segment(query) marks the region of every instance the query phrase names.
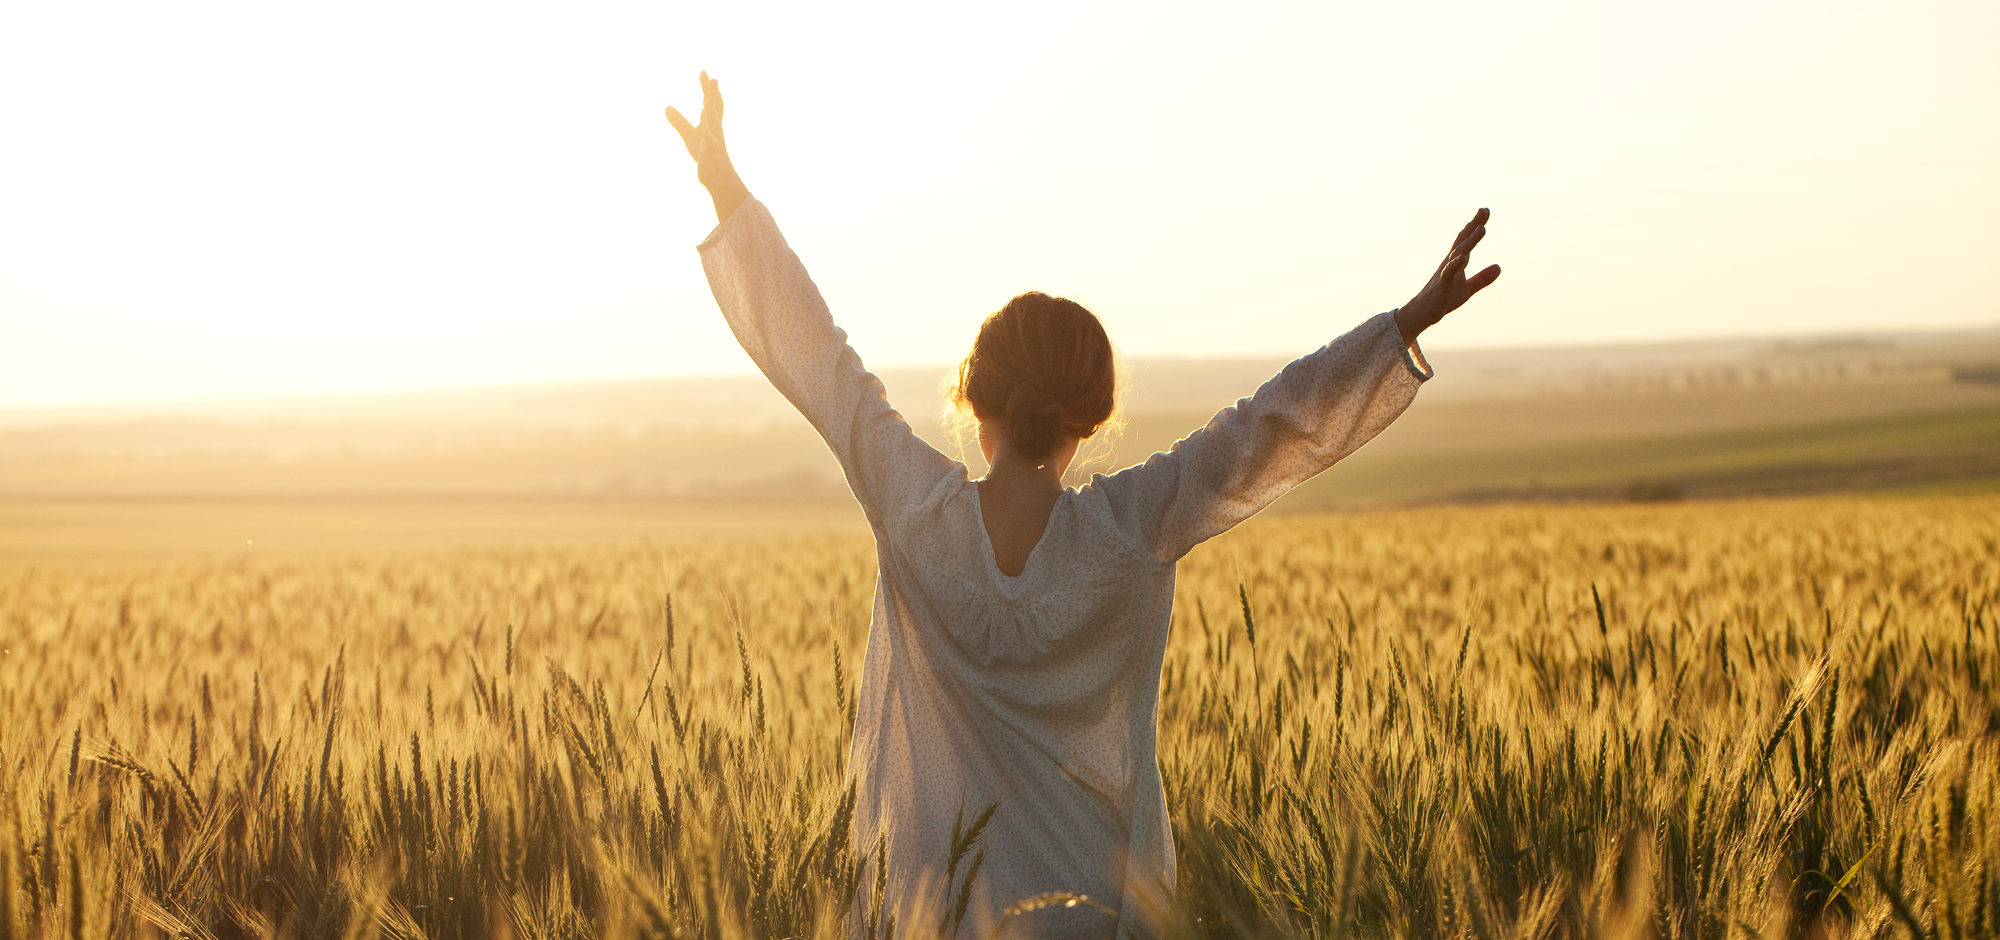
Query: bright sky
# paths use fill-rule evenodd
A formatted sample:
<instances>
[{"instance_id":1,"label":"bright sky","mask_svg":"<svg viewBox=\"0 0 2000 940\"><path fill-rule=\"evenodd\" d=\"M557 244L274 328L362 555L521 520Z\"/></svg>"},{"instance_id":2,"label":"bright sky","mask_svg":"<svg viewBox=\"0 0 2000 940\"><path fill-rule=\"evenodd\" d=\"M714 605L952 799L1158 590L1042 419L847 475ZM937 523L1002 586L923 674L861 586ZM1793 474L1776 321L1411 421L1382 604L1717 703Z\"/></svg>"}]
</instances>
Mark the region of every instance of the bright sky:
<instances>
[{"instance_id":1,"label":"bright sky","mask_svg":"<svg viewBox=\"0 0 2000 940\"><path fill-rule=\"evenodd\" d=\"M732 154L751 189L769 205L871 365L946 364L964 354L980 316L1026 288L1068 295L1092 307L1131 356L1301 353L1416 291L1474 208L1495 213L1475 265L1502 263L1500 283L1426 336L1430 346L1482 346L2000 324L2000 5L1988 0L1621 3L1233 3L777 4L190 3L12 3L0 8L0 407L748 371L709 299L693 247L715 220L661 107L699 108L698 70L722 80Z\"/></svg>"}]
</instances>

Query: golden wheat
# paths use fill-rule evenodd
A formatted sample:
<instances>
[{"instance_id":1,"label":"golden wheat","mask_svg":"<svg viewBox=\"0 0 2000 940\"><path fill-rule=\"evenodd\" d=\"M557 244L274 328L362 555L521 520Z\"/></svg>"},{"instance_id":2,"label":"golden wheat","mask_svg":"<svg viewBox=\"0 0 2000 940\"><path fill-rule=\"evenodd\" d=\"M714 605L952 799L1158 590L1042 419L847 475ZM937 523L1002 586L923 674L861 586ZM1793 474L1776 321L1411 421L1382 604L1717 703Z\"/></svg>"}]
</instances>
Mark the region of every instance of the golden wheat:
<instances>
[{"instance_id":1,"label":"golden wheat","mask_svg":"<svg viewBox=\"0 0 2000 940\"><path fill-rule=\"evenodd\" d=\"M1661 507L1498 507L1260 519L1185 560L1160 698L1161 756L1181 859L1177 930L1205 936L1867 936L1974 937L2000 934L2000 499L1780 501ZM961 918L966 881L979 875L983 818L961 820L944 911L885 911L842 773L874 577L866 539L827 538L689 546L0 572L0 936L827 936L855 926L876 936L927 936ZM1021 909L1093 899L1021 898Z\"/></svg>"}]
</instances>

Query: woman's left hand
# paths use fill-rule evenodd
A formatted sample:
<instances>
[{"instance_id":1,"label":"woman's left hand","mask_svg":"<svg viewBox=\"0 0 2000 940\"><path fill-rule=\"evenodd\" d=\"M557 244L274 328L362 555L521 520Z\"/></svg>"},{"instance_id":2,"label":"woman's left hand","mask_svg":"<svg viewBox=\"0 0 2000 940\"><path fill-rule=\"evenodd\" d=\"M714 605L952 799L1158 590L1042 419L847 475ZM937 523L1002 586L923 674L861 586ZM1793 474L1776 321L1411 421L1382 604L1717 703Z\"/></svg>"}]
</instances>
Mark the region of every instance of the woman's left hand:
<instances>
[{"instance_id":1,"label":"woman's left hand","mask_svg":"<svg viewBox=\"0 0 2000 940\"><path fill-rule=\"evenodd\" d=\"M699 79L704 93L699 125L692 124L681 112L670 106L665 109L666 118L681 137L690 155L696 161L698 181L711 193L720 223L747 197L747 192L727 153L722 130L723 103L718 82L702 72Z\"/></svg>"},{"instance_id":2,"label":"woman's left hand","mask_svg":"<svg viewBox=\"0 0 2000 940\"><path fill-rule=\"evenodd\" d=\"M1423 289L1396 313L1396 321L1405 344L1413 343L1421 332L1464 304L1474 294L1496 281L1502 269L1492 264L1469 278L1465 275L1470 253L1486 233L1485 224L1490 215L1488 208L1481 208L1455 239L1450 251Z\"/></svg>"}]
</instances>

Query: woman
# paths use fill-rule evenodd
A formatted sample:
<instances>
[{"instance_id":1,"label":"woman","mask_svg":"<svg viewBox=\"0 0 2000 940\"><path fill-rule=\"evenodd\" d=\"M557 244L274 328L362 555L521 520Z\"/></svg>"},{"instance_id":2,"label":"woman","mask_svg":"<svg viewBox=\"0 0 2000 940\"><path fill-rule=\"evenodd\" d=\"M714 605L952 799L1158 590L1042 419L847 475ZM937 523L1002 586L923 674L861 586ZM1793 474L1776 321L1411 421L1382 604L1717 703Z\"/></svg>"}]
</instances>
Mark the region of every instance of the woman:
<instances>
[{"instance_id":1,"label":"woman","mask_svg":"<svg viewBox=\"0 0 2000 940\"><path fill-rule=\"evenodd\" d=\"M884 839L893 903L935 906L962 891L969 856L944 886L953 832L993 808L975 851L984 851L960 935L985 938L1015 901L1053 891L1085 895L1091 903L1019 914L1005 924L1008 935L1096 937L1154 933L1175 879L1174 854L1156 755L1156 706L1178 559L1362 445L1401 413L1430 374L1416 336L1498 277L1497 266L1466 278L1468 254L1484 235L1485 209L1466 226L1432 279L1407 305L1376 317L1300 360L1163 454L1075 489L1060 482L1077 446L1112 414L1112 349L1095 317L1073 302L1025 293L985 321L953 396L972 412L990 471L980 479L915 436L833 322L819 293L763 206L748 195L725 150L719 86L704 73L700 123L666 109L714 203L719 226L698 248L715 297L732 330L756 364L827 440L873 527L880 571L867 644L849 767L857 788L857 845Z\"/></svg>"}]
</instances>

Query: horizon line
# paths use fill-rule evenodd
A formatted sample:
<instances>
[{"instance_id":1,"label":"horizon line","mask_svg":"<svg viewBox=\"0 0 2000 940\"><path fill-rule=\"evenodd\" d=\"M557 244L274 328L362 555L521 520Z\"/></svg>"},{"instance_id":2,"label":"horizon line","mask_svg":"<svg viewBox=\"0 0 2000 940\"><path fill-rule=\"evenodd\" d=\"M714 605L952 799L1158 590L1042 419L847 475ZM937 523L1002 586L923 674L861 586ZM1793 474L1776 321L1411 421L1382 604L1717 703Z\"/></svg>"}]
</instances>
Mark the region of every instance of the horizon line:
<instances>
[{"instance_id":1,"label":"horizon line","mask_svg":"<svg viewBox=\"0 0 2000 940\"><path fill-rule=\"evenodd\" d=\"M735 380L760 378L754 369L722 372L687 372L534 379L437 385L393 385L353 388L187 396L150 399L91 399L30 403L0 401L0 416L18 418L40 412L84 412L107 409L246 405L283 402L345 400L416 395L661 382ZM1804 340L1818 343L1895 338L1942 338L1991 334L2000 337L2000 320L1979 326L1884 328L1803 333L1745 333L1672 338L1507 345L1458 345L1447 342L1428 347L1445 353L1516 354L1586 350L1690 347L1738 343L1781 343ZM1170 354L1120 356L1127 363L1250 363L1288 361L1286 352L1210 356ZM950 363L891 362L869 366L875 375L928 371L949 372L954 366Z\"/></svg>"}]
</instances>

